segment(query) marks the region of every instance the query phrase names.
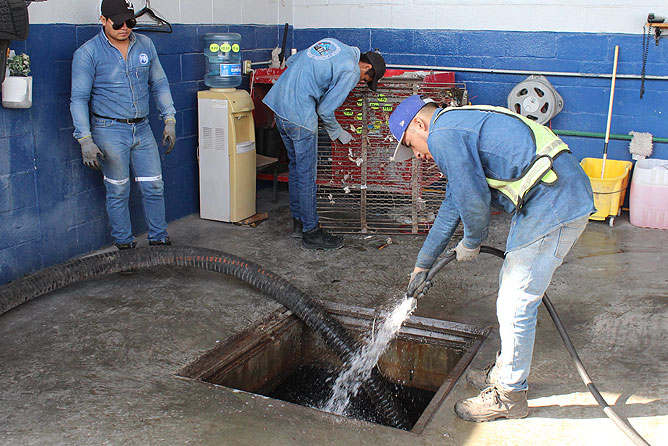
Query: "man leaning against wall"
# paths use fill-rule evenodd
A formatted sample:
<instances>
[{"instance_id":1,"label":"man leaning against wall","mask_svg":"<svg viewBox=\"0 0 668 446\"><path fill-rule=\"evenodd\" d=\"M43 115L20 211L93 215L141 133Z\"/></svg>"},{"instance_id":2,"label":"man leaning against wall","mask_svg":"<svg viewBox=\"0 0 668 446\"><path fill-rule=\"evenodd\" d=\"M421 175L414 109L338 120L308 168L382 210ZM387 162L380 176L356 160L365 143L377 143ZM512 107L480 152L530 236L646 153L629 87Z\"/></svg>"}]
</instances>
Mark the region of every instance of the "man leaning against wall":
<instances>
[{"instance_id":1,"label":"man leaning against wall","mask_svg":"<svg viewBox=\"0 0 668 446\"><path fill-rule=\"evenodd\" d=\"M102 26L101 32L85 43L75 51L72 64L72 81L70 109L75 129L74 136L81 146L83 162L87 167L102 171L106 194L106 207L115 246L119 249L130 249L137 246L132 232L129 209L131 171L141 193L144 213L148 228L149 245L170 245L171 241L166 229L164 194L160 156L157 145L148 121L150 93L154 98L164 123L163 140L166 155L170 153L175 143L175 110L167 78L161 65L153 42L146 36L133 33L132 29L136 24L134 8L130 0L102 0L100 21Z\"/></svg>"}]
</instances>

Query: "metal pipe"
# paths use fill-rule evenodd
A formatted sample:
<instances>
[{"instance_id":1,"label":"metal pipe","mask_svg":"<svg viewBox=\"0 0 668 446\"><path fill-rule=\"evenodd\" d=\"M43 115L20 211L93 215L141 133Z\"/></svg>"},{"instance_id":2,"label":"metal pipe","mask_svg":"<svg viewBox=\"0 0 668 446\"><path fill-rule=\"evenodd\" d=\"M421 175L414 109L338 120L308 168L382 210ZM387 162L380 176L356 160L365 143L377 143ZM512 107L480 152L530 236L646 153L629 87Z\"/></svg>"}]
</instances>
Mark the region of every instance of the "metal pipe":
<instances>
[{"instance_id":1,"label":"metal pipe","mask_svg":"<svg viewBox=\"0 0 668 446\"><path fill-rule=\"evenodd\" d=\"M443 71L466 72L488 73L493 74L526 75L560 76L565 77L600 78L612 78L612 74L600 73L565 72L545 71L533 71L521 70L495 69L460 67L434 66L406 65L397 64L389 64L386 68L397 69L407 69L420 70ZM619 74L615 77L618 79L641 79L641 75ZM668 80L668 76L659 76L649 75L644 77L647 80ZM250 66L267 65L272 62L268 60L269 61L252 62Z\"/></svg>"},{"instance_id":2,"label":"metal pipe","mask_svg":"<svg viewBox=\"0 0 668 446\"><path fill-rule=\"evenodd\" d=\"M473 68L451 67L426 66L408 65L387 65L388 68L428 69L435 71L450 71L481 72L499 74L509 74L524 75L537 74L559 76L585 77L598 78L612 78L612 74L571 73L565 72L552 72L509 70L484 69ZM596 138L605 138L605 134L601 133L580 131L564 130L551 130L557 135ZM632 135L610 134L608 138L618 140L632 140ZM653 143L668 143L668 138L657 137L653 137ZM640 79L640 76L630 75L616 75L617 79L621 78L630 79ZM646 76L646 79L661 80L668 80L668 76ZM269 64L269 61L251 63L252 66L256 65Z\"/></svg>"},{"instance_id":3,"label":"metal pipe","mask_svg":"<svg viewBox=\"0 0 668 446\"><path fill-rule=\"evenodd\" d=\"M595 78L611 78L613 74L597 73L559 72L549 71L535 71L519 70L497 69L458 67L434 66L404 65L398 64L389 64L386 68L443 71L468 72L475 72L495 74L524 75L534 75L553 76L572 77ZM641 79L640 75L618 74L616 79ZM645 80L668 80L668 76L645 76Z\"/></svg>"},{"instance_id":4,"label":"metal pipe","mask_svg":"<svg viewBox=\"0 0 668 446\"><path fill-rule=\"evenodd\" d=\"M597 138L601 139L606 137L604 133L594 132L577 131L569 130L560 130L552 129L553 133L559 136L569 136L582 137ZM625 140L632 140L634 136L628 135L614 134L610 134L608 139ZM653 137L652 142L655 143L668 143L668 138L658 137Z\"/></svg>"}]
</instances>

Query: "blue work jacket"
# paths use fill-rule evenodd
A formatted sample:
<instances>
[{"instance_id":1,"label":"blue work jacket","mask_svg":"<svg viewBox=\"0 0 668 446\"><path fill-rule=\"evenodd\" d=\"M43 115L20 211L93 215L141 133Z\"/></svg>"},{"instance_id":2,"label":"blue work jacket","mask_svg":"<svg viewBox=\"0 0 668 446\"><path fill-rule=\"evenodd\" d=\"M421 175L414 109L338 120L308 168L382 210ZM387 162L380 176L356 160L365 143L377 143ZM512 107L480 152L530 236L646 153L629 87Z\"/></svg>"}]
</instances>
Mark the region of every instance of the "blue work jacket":
<instances>
[{"instance_id":1,"label":"blue work jacket","mask_svg":"<svg viewBox=\"0 0 668 446\"><path fill-rule=\"evenodd\" d=\"M506 246L506 252L529 245L558 227L596 211L590 181L574 156L567 152L560 155L554 160L553 169L559 179L551 185L539 184L528 195L522 208L516 214L514 204L505 196L488 186L485 178L509 179L518 177L535 157L536 147L531 129L517 118L493 112L473 110L453 110L443 114L434 122L440 108L433 115L429 130L428 147L438 167L448 180L445 197L433 225L417 257L416 266L429 269L446 247L459 223L463 222L465 246L472 248L480 246L487 237L492 206L513 214Z\"/></svg>"},{"instance_id":2,"label":"blue work jacket","mask_svg":"<svg viewBox=\"0 0 668 446\"><path fill-rule=\"evenodd\" d=\"M131 33L129 46L126 60L117 48L112 45L102 29L100 33L85 43L75 51L72 64L72 81L70 109L75 129L74 138L80 139L90 135L90 114L95 113L105 117L125 119L146 117L149 113L149 93L153 94L161 119L174 118L175 110L167 78L161 65L154 45L150 38L139 34Z\"/></svg>"},{"instance_id":3,"label":"blue work jacket","mask_svg":"<svg viewBox=\"0 0 668 446\"><path fill-rule=\"evenodd\" d=\"M360 70L359 65L360 49L348 46L335 39L327 38L319 41L310 47L291 56L286 63L287 68L262 101L278 116L308 130L316 132L318 125L318 115L322 119L325 129L332 140L337 139L344 131L335 118L335 111L345 100L350 92L360 80Z\"/></svg>"}]
</instances>

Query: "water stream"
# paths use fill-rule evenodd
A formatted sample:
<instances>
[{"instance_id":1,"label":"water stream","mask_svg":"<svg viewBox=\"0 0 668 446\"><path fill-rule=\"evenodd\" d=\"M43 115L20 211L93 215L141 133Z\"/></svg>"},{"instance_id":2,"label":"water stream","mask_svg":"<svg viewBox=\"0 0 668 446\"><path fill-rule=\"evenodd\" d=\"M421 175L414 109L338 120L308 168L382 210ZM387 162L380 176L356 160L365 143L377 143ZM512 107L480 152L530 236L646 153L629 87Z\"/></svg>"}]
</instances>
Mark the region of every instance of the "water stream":
<instances>
[{"instance_id":1,"label":"water stream","mask_svg":"<svg viewBox=\"0 0 668 446\"><path fill-rule=\"evenodd\" d=\"M417 304L416 299L404 296L403 300L390 312L377 331L371 331L364 340L365 344L355 356L345 364L333 387L332 395L323 408L326 411L343 415L351 399L358 393L361 383L368 379L373 368L391 341L397 334L402 324L414 310Z\"/></svg>"}]
</instances>

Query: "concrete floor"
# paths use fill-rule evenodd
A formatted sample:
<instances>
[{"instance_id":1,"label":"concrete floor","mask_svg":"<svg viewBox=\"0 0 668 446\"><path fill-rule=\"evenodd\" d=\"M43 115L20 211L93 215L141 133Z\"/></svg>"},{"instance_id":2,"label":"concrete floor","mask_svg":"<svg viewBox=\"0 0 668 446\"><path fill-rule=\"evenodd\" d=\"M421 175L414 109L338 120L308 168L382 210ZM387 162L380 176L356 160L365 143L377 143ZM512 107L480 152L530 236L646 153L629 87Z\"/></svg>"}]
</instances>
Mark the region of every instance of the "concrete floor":
<instances>
[{"instance_id":1,"label":"concrete floor","mask_svg":"<svg viewBox=\"0 0 668 446\"><path fill-rule=\"evenodd\" d=\"M597 406L584 387L545 309L540 312L529 394L530 413L527 419L476 424L458 420L451 409L456 400L476 393L461 379L421 435L348 419L262 397L178 378L173 373L216 344L250 326L280 306L237 280L203 271L156 268L129 274L117 274L91 279L40 297L0 316L0 445L350 445L631 445ZM607 224L593 221L556 275L548 292L589 372L608 402L654 446L668 444L668 231L640 229L629 225L626 212L611 229ZM270 189L259 191L258 211L269 211L270 219L253 228L202 220L193 215L169 224L174 243L218 249L260 263L315 298L374 308L395 301L404 289L422 238L418 236L393 237L393 243L382 250L376 248L386 236L347 235L345 248L334 252L304 252L289 234L291 223L285 190L280 193L277 205L269 201ZM495 327L494 301L500 260L483 256L471 264L447 266L416 311L416 315ZM488 245L503 248L509 220L506 216L494 216ZM492 360L499 343L496 328L472 363L479 367Z\"/></svg>"}]
</instances>

